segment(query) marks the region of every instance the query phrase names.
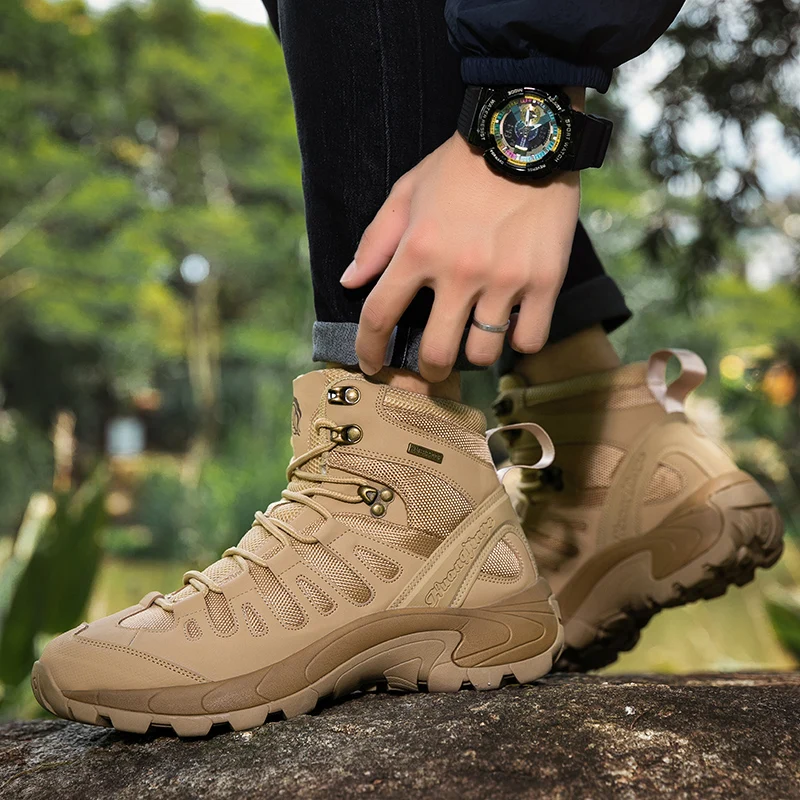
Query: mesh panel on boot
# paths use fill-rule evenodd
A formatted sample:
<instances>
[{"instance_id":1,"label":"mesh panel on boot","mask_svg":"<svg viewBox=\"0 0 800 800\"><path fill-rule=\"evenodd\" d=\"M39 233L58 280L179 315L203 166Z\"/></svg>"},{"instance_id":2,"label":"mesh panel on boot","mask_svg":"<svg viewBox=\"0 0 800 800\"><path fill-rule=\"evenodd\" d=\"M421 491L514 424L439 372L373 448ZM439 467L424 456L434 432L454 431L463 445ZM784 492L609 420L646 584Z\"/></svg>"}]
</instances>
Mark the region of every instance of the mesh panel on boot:
<instances>
[{"instance_id":1,"label":"mesh panel on boot","mask_svg":"<svg viewBox=\"0 0 800 800\"><path fill-rule=\"evenodd\" d=\"M223 594L209 591L205 598L205 602L209 617L213 627L217 635L225 637L229 636L235 633L237 629L237 623L229 604L227 600Z\"/></svg>"},{"instance_id":2,"label":"mesh panel on boot","mask_svg":"<svg viewBox=\"0 0 800 800\"><path fill-rule=\"evenodd\" d=\"M254 563L250 563L250 573L263 600L270 608L282 626L289 629L301 628L306 622L305 614L294 596L274 574L271 570Z\"/></svg>"},{"instance_id":3,"label":"mesh panel on boot","mask_svg":"<svg viewBox=\"0 0 800 800\"><path fill-rule=\"evenodd\" d=\"M441 542L442 537L422 531L412 530L363 515L349 514L334 514L335 518L352 531L365 535L389 546L419 556L426 558L431 555Z\"/></svg>"},{"instance_id":4,"label":"mesh panel on boot","mask_svg":"<svg viewBox=\"0 0 800 800\"><path fill-rule=\"evenodd\" d=\"M254 607L249 603L242 604L242 610L246 625L250 634L255 637L259 637L268 634L268 627L264 619Z\"/></svg>"},{"instance_id":5,"label":"mesh panel on boot","mask_svg":"<svg viewBox=\"0 0 800 800\"><path fill-rule=\"evenodd\" d=\"M610 486L615 472L627 453L624 449L612 445L602 444L591 446L589 454L582 457L580 470L581 482L582 487L601 488L606 488Z\"/></svg>"},{"instance_id":6,"label":"mesh panel on boot","mask_svg":"<svg viewBox=\"0 0 800 800\"><path fill-rule=\"evenodd\" d=\"M292 546L306 564L316 572L342 595L356 605L362 605L368 603L372 597L372 590L352 568L323 545L319 543L308 543L293 541Z\"/></svg>"},{"instance_id":7,"label":"mesh panel on boot","mask_svg":"<svg viewBox=\"0 0 800 800\"><path fill-rule=\"evenodd\" d=\"M189 618L184 626L184 632L187 639L192 640L196 640L201 638L203 634L202 629L194 618Z\"/></svg>"},{"instance_id":8,"label":"mesh panel on boot","mask_svg":"<svg viewBox=\"0 0 800 800\"><path fill-rule=\"evenodd\" d=\"M354 551L357 558L364 564L367 569L378 577L385 581L390 582L396 579L399 575L401 571L401 566L382 554L368 548L361 546L355 546Z\"/></svg>"},{"instance_id":9,"label":"mesh panel on boot","mask_svg":"<svg viewBox=\"0 0 800 800\"><path fill-rule=\"evenodd\" d=\"M607 408L614 409L621 409L630 408L657 402L649 388L645 384L640 386L614 391L608 398Z\"/></svg>"},{"instance_id":10,"label":"mesh panel on boot","mask_svg":"<svg viewBox=\"0 0 800 800\"><path fill-rule=\"evenodd\" d=\"M418 429L426 434L487 463L491 463L491 455L485 437L485 421L480 411L445 401L434 405L428 397L421 401L415 397L389 390L386 394L382 406L378 407L381 414L388 422Z\"/></svg>"},{"instance_id":11,"label":"mesh panel on boot","mask_svg":"<svg viewBox=\"0 0 800 800\"><path fill-rule=\"evenodd\" d=\"M681 492L685 484L684 476L677 469L661 462L652 475L643 499L644 503L655 503L664 502L674 497Z\"/></svg>"},{"instance_id":12,"label":"mesh panel on boot","mask_svg":"<svg viewBox=\"0 0 800 800\"><path fill-rule=\"evenodd\" d=\"M336 602L324 592L315 584L299 575L297 581L298 586L310 603L320 614L325 615L329 614L335 610L336 606Z\"/></svg>"},{"instance_id":13,"label":"mesh panel on boot","mask_svg":"<svg viewBox=\"0 0 800 800\"><path fill-rule=\"evenodd\" d=\"M383 407L395 410L403 410L441 419L452 425L458 426L480 436L484 436L486 428L484 416L480 410L457 402L439 398L432 398L392 388L386 388L383 400Z\"/></svg>"},{"instance_id":14,"label":"mesh panel on boot","mask_svg":"<svg viewBox=\"0 0 800 800\"><path fill-rule=\"evenodd\" d=\"M119 624L122 627L132 629L144 629L156 632L166 631L172 628L174 623L173 615L156 605L154 605L122 620Z\"/></svg>"},{"instance_id":15,"label":"mesh panel on boot","mask_svg":"<svg viewBox=\"0 0 800 800\"><path fill-rule=\"evenodd\" d=\"M519 557L505 537L496 543L486 560L480 572L481 576L486 576L515 579L521 575L522 567Z\"/></svg>"},{"instance_id":16,"label":"mesh panel on boot","mask_svg":"<svg viewBox=\"0 0 800 800\"><path fill-rule=\"evenodd\" d=\"M221 586L237 576L241 572L238 566L231 558L217 560L202 572ZM169 595L168 598L172 601L178 601L197 592L197 591L192 585L188 584L180 590Z\"/></svg>"},{"instance_id":17,"label":"mesh panel on boot","mask_svg":"<svg viewBox=\"0 0 800 800\"><path fill-rule=\"evenodd\" d=\"M338 449L331 454L331 463L392 488L403 497L413 499L407 506L408 521L411 528L437 533L445 537L474 509L472 503L451 485L438 476L407 465L381 461Z\"/></svg>"},{"instance_id":18,"label":"mesh panel on boot","mask_svg":"<svg viewBox=\"0 0 800 800\"><path fill-rule=\"evenodd\" d=\"M250 552L258 554L262 559L267 559L273 555L281 549L282 545L273 535L269 533L260 525L256 525L248 531L239 543L239 547Z\"/></svg>"}]
</instances>

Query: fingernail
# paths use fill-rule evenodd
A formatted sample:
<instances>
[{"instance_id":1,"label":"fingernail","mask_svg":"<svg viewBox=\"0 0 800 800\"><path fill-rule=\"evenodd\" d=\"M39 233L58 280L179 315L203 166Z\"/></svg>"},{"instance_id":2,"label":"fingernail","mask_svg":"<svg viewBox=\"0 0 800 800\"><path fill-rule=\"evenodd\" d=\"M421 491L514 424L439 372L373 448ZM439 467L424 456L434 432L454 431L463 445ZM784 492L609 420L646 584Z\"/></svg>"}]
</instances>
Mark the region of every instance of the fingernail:
<instances>
[{"instance_id":1,"label":"fingernail","mask_svg":"<svg viewBox=\"0 0 800 800\"><path fill-rule=\"evenodd\" d=\"M342 275L340 279L340 283L345 284L347 281L355 276L357 270L357 266L355 260L353 260L346 269Z\"/></svg>"}]
</instances>

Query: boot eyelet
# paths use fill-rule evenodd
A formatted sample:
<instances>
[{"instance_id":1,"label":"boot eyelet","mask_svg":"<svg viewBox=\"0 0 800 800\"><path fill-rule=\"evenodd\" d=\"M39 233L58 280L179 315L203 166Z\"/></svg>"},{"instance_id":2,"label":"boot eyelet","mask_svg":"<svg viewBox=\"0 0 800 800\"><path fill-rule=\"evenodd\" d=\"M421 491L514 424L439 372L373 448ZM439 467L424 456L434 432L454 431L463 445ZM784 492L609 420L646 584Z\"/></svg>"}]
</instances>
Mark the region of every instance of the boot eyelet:
<instances>
[{"instance_id":1,"label":"boot eyelet","mask_svg":"<svg viewBox=\"0 0 800 800\"><path fill-rule=\"evenodd\" d=\"M378 491L373 487L364 485L358 488L358 494L367 504L372 505L378 498Z\"/></svg>"},{"instance_id":2,"label":"boot eyelet","mask_svg":"<svg viewBox=\"0 0 800 800\"><path fill-rule=\"evenodd\" d=\"M344 432L345 438L348 443L356 443L360 441L363 437L363 433L361 428L355 425L351 425L346 428Z\"/></svg>"},{"instance_id":3,"label":"boot eyelet","mask_svg":"<svg viewBox=\"0 0 800 800\"><path fill-rule=\"evenodd\" d=\"M341 444L354 444L360 441L363 437L363 431L358 425L344 425L331 429L331 440Z\"/></svg>"},{"instance_id":4,"label":"boot eyelet","mask_svg":"<svg viewBox=\"0 0 800 800\"><path fill-rule=\"evenodd\" d=\"M357 492L364 502L371 506L371 512L376 516L383 516L386 512L386 505L394 500L395 495L392 489L387 488L377 489L368 485L363 485L358 488Z\"/></svg>"},{"instance_id":5,"label":"boot eyelet","mask_svg":"<svg viewBox=\"0 0 800 800\"><path fill-rule=\"evenodd\" d=\"M347 405L354 405L360 401L361 393L359 389L355 387L333 387L328 390L327 397L328 402L332 404Z\"/></svg>"}]
</instances>

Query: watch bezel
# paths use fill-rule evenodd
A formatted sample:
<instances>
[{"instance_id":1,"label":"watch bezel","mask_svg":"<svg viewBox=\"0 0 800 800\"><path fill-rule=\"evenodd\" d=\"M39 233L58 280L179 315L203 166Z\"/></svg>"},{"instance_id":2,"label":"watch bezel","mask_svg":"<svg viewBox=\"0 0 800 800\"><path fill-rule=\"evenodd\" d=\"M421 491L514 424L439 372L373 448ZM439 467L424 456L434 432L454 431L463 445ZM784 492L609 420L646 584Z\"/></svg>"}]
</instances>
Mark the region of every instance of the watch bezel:
<instances>
[{"instance_id":1,"label":"watch bezel","mask_svg":"<svg viewBox=\"0 0 800 800\"><path fill-rule=\"evenodd\" d=\"M481 104L475 117L474 130L476 143L483 148L484 159L491 168L511 177L540 179L548 176L560 167L570 149L573 129L570 103L566 95L555 91L548 91L531 87L515 87L504 89L493 89ZM491 122L496 112L523 95L533 95L551 108L562 131L561 139L556 148L536 163L523 166L513 165L499 149L491 130Z\"/></svg>"}]
</instances>

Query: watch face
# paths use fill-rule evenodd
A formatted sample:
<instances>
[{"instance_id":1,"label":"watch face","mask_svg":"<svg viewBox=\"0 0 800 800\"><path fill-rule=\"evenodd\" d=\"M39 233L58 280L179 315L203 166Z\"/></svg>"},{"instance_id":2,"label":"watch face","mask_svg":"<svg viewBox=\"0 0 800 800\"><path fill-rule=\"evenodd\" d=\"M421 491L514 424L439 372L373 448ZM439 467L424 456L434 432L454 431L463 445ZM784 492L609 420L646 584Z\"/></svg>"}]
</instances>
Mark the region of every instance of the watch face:
<instances>
[{"instance_id":1,"label":"watch face","mask_svg":"<svg viewBox=\"0 0 800 800\"><path fill-rule=\"evenodd\" d=\"M479 112L478 129L480 140L485 142L484 156L491 167L504 173L521 178L543 178L559 167L567 151L572 132L572 122L569 110L569 101L558 93L547 93L538 89L524 88L498 91L492 94Z\"/></svg>"},{"instance_id":2,"label":"watch face","mask_svg":"<svg viewBox=\"0 0 800 800\"><path fill-rule=\"evenodd\" d=\"M563 129L553 108L541 97L529 93L512 99L502 107L496 111L491 120L491 131L496 147L507 159L511 165L524 168L535 164L557 150L563 135Z\"/></svg>"}]
</instances>

